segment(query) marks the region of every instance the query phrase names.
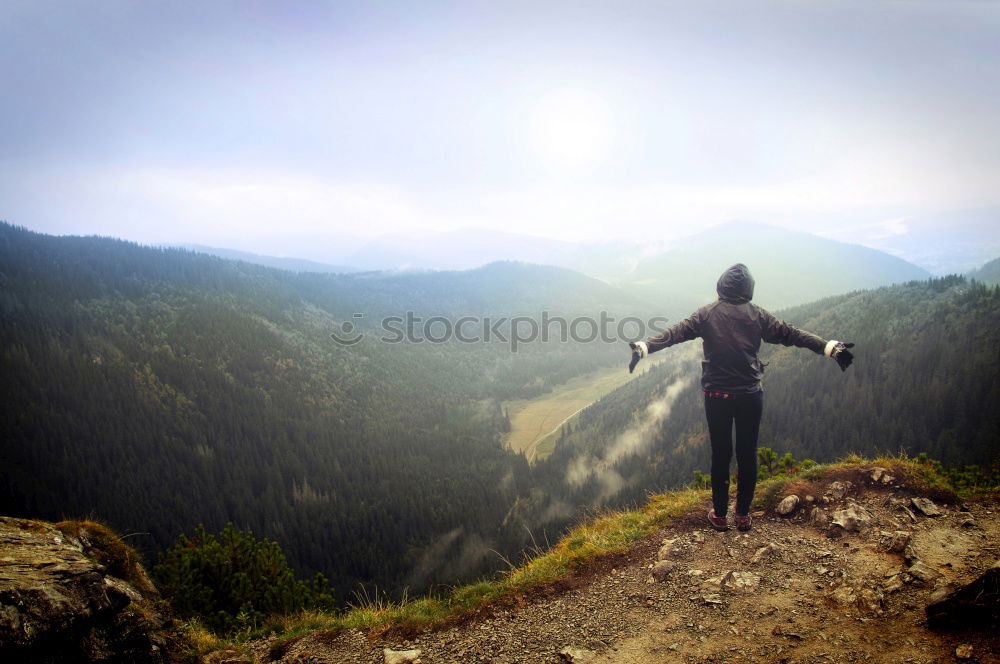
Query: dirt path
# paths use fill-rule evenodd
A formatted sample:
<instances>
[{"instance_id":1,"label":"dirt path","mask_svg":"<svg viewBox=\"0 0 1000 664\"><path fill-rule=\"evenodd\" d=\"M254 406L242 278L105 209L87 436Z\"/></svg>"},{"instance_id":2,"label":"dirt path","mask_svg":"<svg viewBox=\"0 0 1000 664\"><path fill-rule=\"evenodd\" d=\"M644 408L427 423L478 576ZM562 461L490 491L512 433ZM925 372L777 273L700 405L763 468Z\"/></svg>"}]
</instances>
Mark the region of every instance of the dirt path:
<instances>
[{"instance_id":1,"label":"dirt path","mask_svg":"<svg viewBox=\"0 0 1000 664\"><path fill-rule=\"evenodd\" d=\"M420 649L423 664L486 662L499 664L591 661L595 664L645 664L679 662L760 662L817 663L844 662L922 663L964 661L1000 664L1000 637L981 631L929 631L923 609L937 586L971 581L1000 558L1000 505L995 497L954 506L936 502L944 515L933 518L922 516L912 505L907 487L867 487L856 481L844 497L822 503L829 481L820 486L804 487L816 500L790 520L758 514L753 531L718 533L704 526L700 513L665 528L625 554L607 558L565 584L462 625L409 638L370 639L357 632L310 635L293 644L280 661L290 663L383 662L383 648ZM831 539L822 520L850 506L871 521L858 532ZM906 555L885 550L896 531L910 533ZM654 581L650 569L660 557L673 567L664 580ZM559 654L566 646L590 652L575 661ZM956 660L956 647L963 644L972 647L972 659ZM821 523L811 520L813 505ZM910 566L917 559L926 567Z\"/></svg>"}]
</instances>

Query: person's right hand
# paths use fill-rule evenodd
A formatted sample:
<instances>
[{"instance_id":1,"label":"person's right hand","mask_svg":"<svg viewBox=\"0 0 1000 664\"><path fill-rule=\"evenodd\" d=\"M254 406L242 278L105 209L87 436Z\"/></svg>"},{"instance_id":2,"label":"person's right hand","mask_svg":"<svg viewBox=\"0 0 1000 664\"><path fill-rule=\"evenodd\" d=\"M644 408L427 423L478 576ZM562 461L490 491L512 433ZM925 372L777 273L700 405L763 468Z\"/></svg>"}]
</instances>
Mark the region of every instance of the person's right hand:
<instances>
[{"instance_id":1,"label":"person's right hand","mask_svg":"<svg viewBox=\"0 0 1000 664\"><path fill-rule=\"evenodd\" d=\"M838 343L831 352L831 356L838 364L843 372L853 363L853 355L848 349L854 347L855 343Z\"/></svg>"}]
</instances>

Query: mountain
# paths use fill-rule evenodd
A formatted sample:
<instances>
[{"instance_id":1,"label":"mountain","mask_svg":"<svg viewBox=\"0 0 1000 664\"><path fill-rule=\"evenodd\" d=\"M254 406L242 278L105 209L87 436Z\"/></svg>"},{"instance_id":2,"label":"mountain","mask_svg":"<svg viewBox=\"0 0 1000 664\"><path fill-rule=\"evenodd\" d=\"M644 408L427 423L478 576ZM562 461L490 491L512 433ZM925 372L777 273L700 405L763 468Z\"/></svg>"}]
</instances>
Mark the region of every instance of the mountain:
<instances>
[{"instance_id":1,"label":"mountain","mask_svg":"<svg viewBox=\"0 0 1000 664\"><path fill-rule=\"evenodd\" d=\"M464 270L503 260L514 260L544 264L563 264L559 258L577 250L574 243L514 233L474 228L466 228L453 231L379 236L348 256L347 260L352 264L374 270L427 269L443 270Z\"/></svg>"},{"instance_id":2,"label":"mountain","mask_svg":"<svg viewBox=\"0 0 1000 664\"><path fill-rule=\"evenodd\" d=\"M935 275L958 274L967 272L1000 254L1000 205L980 208L917 215L895 219L872 227L857 229L858 240L867 245L887 252L923 267Z\"/></svg>"},{"instance_id":3,"label":"mountain","mask_svg":"<svg viewBox=\"0 0 1000 664\"><path fill-rule=\"evenodd\" d=\"M341 273L359 272L359 268L343 265L336 265L323 263L300 258L269 256L231 249L211 247L194 244L188 244L180 247L193 251L232 260L244 261L248 263L298 272Z\"/></svg>"},{"instance_id":4,"label":"mountain","mask_svg":"<svg viewBox=\"0 0 1000 664\"><path fill-rule=\"evenodd\" d=\"M0 389L4 413L0 427L0 514L49 518L98 514L123 532L145 533L133 542L151 556L200 523L217 531L229 521L284 543L292 563L303 573L324 572L343 602L361 582L388 588L416 587L495 569L500 560L491 550L514 557L531 538L520 525L501 526L505 515L531 480L527 461L503 448L499 438L507 425L501 401L535 396L575 376L622 362L623 342L560 343L557 323L548 342L521 331L520 345L513 346L510 316L595 317L603 309L619 315L640 311L630 296L594 279L560 268L501 262L466 272L411 274L348 274L294 273L178 249L154 248L98 237L51 237L0 224ZM436 338L460 316L483 316L461 330L472 341ZM384 323L392 315L405 322L409 311L414 319L409 340ZM363 335L356 344L337 343L330 335Z\"/></svg>"},{"instance_id":5,"label":"mountain","mask_svg":"<svg viewBox=\"0 0 1000 664\"><path fill-rule=\"evenodd\" d=\"M369 270L467 270L495 262L512 261L550 265L568 268L602 279L630 269L639 250L632 243L582 242L572 238L554 239L488 229L467 228L450 231L380 236L344 257L345 261Z\"/></svg>"},{"instance_id":6,"label":"mountain","mask_svg":"<svg viewBox=\"0 0 1000 664\"><path fill-rule=\"evenodd\" d=\"M731 222L674 242L666 249L636 242L588 243L567 239L559 240L481 229L464 229L456 231L380 237L343 259L349 264L376 271L466 270L509 260L567 268L616 285L643 309L651 309L675 319L688 314L692 309L715 298L714 284L723 270L736 262L748 263L758 282L758 300L767 308L789 306L856 289L867 288L929 277L929 271L879 250L759 223Z\"/></svg>"},{"instance_id":7,"label":"mountain","mask_svg":"<svg viewBox=\"0 0 1000 664\"><path fill-rule=\"evenodd\" d=\"M635 269L614 282L623 287L627 285L686 314L698 306L716 298L715 285L720 273L737 262L747 264L756 281L755 302L768 309L785 307L851 291L930 277L927 271L901 259L871 248L840 242L764 224L748 222L731 222L687 238L666 251L641 260Z\"/></svg>"},{"instance_id":8,"label":"mountain","mask_svg":"<svg viewBox=\"0 0 1000 664\"><path fill-rule=\"evenodd\" d=\"M996 285L1000 284L1000 258L988 262L979 268L968 273L967 276L969 279L973 279L984 282L988 284Z\"/></svg>"}]
</instances>

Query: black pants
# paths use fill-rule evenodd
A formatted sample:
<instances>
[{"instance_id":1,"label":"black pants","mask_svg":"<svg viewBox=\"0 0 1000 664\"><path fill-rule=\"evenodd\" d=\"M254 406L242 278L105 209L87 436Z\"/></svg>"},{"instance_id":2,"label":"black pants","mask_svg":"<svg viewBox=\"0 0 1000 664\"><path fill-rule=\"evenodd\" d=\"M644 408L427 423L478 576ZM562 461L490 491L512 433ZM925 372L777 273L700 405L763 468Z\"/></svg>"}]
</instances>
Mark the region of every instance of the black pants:
<instances>
[{"instance_id":1,"label":"black pants","mask_svg":"<svg viewBox=\"0 0 1000 664\"><path fill-rule=\"evenodd\" d=\"M728 507L729 471L733 448L733 428L735 423L736 438L735 445L737 461L737 487L736 514L747 515L753 498L757 476L757 448L763 404L763 391L750 394L726 394L719 392L707 392L705 396L705 406L712 451L711 474L713 505L716 516L725 517Z\"/></svg>"}]
</instances>

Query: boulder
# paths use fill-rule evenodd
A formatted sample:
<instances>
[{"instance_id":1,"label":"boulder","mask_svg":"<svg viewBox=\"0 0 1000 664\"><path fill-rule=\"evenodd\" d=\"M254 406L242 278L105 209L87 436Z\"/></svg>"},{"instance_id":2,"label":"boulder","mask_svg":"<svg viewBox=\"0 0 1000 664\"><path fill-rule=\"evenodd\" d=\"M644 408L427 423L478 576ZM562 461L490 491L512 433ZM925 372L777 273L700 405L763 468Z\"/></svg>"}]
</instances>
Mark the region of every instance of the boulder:
<instances>
[{"instance_id":1,"label":"boulder","mask_svg":"<svg viewBox=\"0 0 1000 664\"><path fill-rule=\"evenodd\" d=\"M912 506L927 517L937 517L942 516L943 513L932 500L922 497L912 497L911 502Z\"/></svg>"},{"instance_id":2,"label":"boulder","mask_svg":"<svg viewBox=\"0 0 1000 664\"><path fill-rule=\"evenodd\" d=\"M559 653L563 660L572 664L588 664L594 660L596 656L594 652L585 649L566 646Z\"/></svg>"},{"instance_id":3,"label":"boulder","mask_svg":"<svg viewBox=\"0 0 1000 664\"><path fill-rule=\"evenodd\" d=\"M413 664L419 661L421 651L417 649L398 651L387 648L383 648L383 652L384 664Z\"/></svg>"},{"instance_id":4,"label":"boulder","mask_svg":"<svg viewBox=\"0 0 1000 664\"><path fill-rule=\"evenodd\" d=\"M915 560L912 565L908 568L907 572L915 579L923 583L928 584L935 582L941 575L939 572L920 560Z\"/></svg>"},{"instance_id":5,"label":"boulder","mask_svg":"<svg viewBox=\"0 0 1000 664\"><path fill-rule=\"evenodd\" d=\"M854 587L846 584L837 587L827 595L832 601L846 608L853 608L864 615L873 616L881 616L884 612L883 606L884 600L881 590L867 587Z\"/></svg>"},{"instance_id":6,"label":"boulder","mask_svg":"<svg viewBox=\"0 0 1000 664\"><path fill-rule=\"evenodd\" d=\"M662 545L658 551L657 556L657 560L660 561L667 560L672 552L676 539L664 539Z\"/></svg>"},{"instance_id":7,"label":"boulder","mask_svg":"<svg viewBox=\"0 0 1000 664\"><path fill-rule=\"evenodd\" d=\"M905 551L910 542L911 536L911 532L903 531L887 532L883 531L880 535L880 545L886 552L901 554Z\"/></svg>"},{"instance_id":8,"label":"boulder","mask_svg":"<svg viewBox=\"0 0 1000 664\"><path fill-rule=\"evenodd\" d=\"M675 565L672 561L660 560L652 567L652 575L655 580L661 582L666 580L674 570Z\"/></svg>"},{"instance_id":9,"label":"boulder","mask_svg":"<svg viewBox=\"0 0 1000 664\"><path fill-rule=\"evenodd\" d=\"M814 507L809 516L809 520L812 524L812 525L821 530L826 528L829 523L829 517L825 511L819 507Z\"/></svg>"},{"instance_id":10,"label":"boulder","mask_svg":"<svg viewBox=\"0 0 1000 664\"><path fill-rule=\"evenodd\" d=\"M105 568L84 554L90 547L77 537L68 536L50 524L38 521L0 517L0 661L28 661L44 659L86 662L95 661L162 661L165 642L161 632L164 620L155 609L155 591L150 587L141 592L131 584L110 575ZM144 586L149 582L144 578L139 581Z\"/></svg>"},{"instance_id":11,"label":"boulder","mask_svg":"<svg viewBox=\"0 0 1000 664\"><path fill-rule=\"evenodd\" d=\"M872 483L886 485L891 484L895 478L890 473L888 469L881 467L872 468L871 477Z\"/></svg>"},{"instance_id":12,"label":"boulder","mask_svg":"<svg viewBox=\"0 0 1000 664\"><path fill-rule=\"evenodd\" d=\"M884 601L884 597L882 593L878 588L865 588L859 589L856 604L859 611L866 615L873 616L881 616L884 612L883 607Z\"/></svg>"},{"instance_id":13,"label":"boulder","mask_svg":"<svg viewBox=\"0 0 1000 664\"><path fill-rule=\"evenodd\" d=\"M751 561L754 565L767 558L784 558L784 553L781 547L774 542L770 542L765 546L758 549L755 553Z\"/></svg>"},{"instance_id":14,"label":"boulder","mask_svg":"<svg viewBox=\"0 0 1000 664\"><path fill-rule=\"evenodd\" d=\"M831 500L835 501L843 499L847 494L853 485L850 481L835 481L830 484L825 495Z\"/></svg>"},{"instance_id":15,"label":"boulder","mask_svg":"<svg viewBox=\"0 0 1000 664\"><path fill-rule=\"evenodd\" d=\"M973 581L941 597L933 597L925 609L929 625L934 628L943 627L977 627L984 628L1000 622L1000 561L998 561Z\"/></svg>"},{"instance_id":16,"label":"boulder","mask_svg":"<svg viewBox=\"0 0 1000 664\"><path fill-rule=\"evenodd\" d=\"M871 515L863 508L855 504L853 504L842 510L834 511L832 519L830 529L834 535L841 534L835 530L847 532L857 532L868 526L871 521Z\"/></svg>"},{"instance_id":17,"label":"boulder","mask_svg":"<svg viewBox=\"0 0 1000 664\"><path fill-rule=\"evenodd\" d=\"M901 590L904 586L904 584L900 574L894 574L883 583L882 590L887 593L892 593Z\"/></svg>"},{"instance_id":18,"label":"boulder","mask_svg":"<svg viewBox=\"0 0 1000 664\"><path fill-rule=\"evenodd\" d=\"M749 592L757 589L761 581L761 577L755 573L740 571L731 571L723 577L720 584L722 588L727 588Z\"/></svg>"},{"instance_id":19,"label":"boulder","mask_svg":"<svg viewBox=\"0 0 1000 664\"><path fill-rule=\"evenodd\" d=\"M796 495L793 494L785 497L777 506L776 511L780 516L789 517L794 513L800 504L800 498Z\"/></svg>"}]
</instances>

